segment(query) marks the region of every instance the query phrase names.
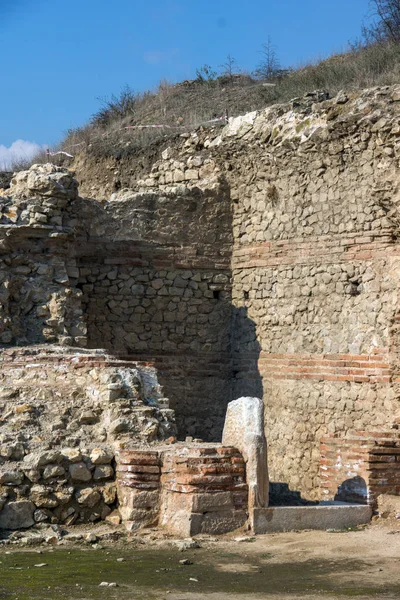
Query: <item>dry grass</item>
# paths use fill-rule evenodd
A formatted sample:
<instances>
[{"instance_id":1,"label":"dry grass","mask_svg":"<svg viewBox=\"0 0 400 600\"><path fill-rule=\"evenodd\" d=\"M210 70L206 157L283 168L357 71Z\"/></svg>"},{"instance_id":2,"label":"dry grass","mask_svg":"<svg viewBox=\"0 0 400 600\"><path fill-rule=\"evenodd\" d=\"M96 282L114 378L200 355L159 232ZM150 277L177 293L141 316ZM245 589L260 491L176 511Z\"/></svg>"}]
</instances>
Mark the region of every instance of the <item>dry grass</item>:
<instances>
[{"instance_id":1,"label":"dry grass","mask_svg":"<svg viewBox=\"0 0 400 600\"><path fill-rule=\"evenodd\" d=\"M249 75L223 75L211 80L199 79L174 85L162 80L155 92L136 93L127 86L119 95L106 100L85 126L68 131L59 148L75 155L84 149L98 156L120 156L124 154L132 154L157 144L161 141L194 129L206 121L226 115L233 116L260 109L272 104L286 102L315 90L326 90L332 97L341 89L351 91L370 87L389 85L400 82L400 44L386 42L354 47L350 52L334 55L327 59L282 73L272 81L272 86ZM152 124L168 126L163 128L137 129L131 126ZM69 160L61 155L51 159L57 164L68 164ZM29 163L44 162L48 159L43 152ZM30 165L14 165L15 171Z\"/></svg>"},{"instance_id":2,"label":"dry grass","mask_svg":"<svg viewBox=\"0 0 400 600\"><path fill-rule=\"evenodd\" d=\"M134 152L138 148L143 148L169 136L194 129L205 121L228 114L232 116L263 108L271 104L289 101L315 90L326 90L332 96L342 89L351 91L376 86L390 85L400 81L400 43L375 43L367 46L360 46L346 53L334 55L329 58L298 69L292 69L275 79L273 87L248 75L222 76L210 81L196 80L173 85L163 81L154 93L136 94L126 87L119 96L114 96L102 106L86 126L68 133L63 143L64 148L88 147L97 154L107 154L124 151ZM124 129L129 126L156 124L168 125L170 129Z\"/></svg>"},{"instance_id":3,"label":"dry grass","mask_svg":"<svg viewBox=\"0 0 400 600\"><path fill-rule=\"evenodd\" d=\"M119 150L128 146L132 150L145 147L167 137L173 137L183 132L192 130L208 120L228 114L238 114L259 108L268 104L270 97L270 90L250 77L244 75L233 77L221 77L214 81L206 82L194 81L173 85L163 81L154 93L136 94L131 90L124 89L120 96L113 96L92 118L86 126L68 132L62 146L70 151L81 146L90 147L92 152L106 154L119 146ZM135 129L136 125L162 125L166 128L151 128ZM125 112L123 107L129 107Z\"/></svg>"}]
</instances>

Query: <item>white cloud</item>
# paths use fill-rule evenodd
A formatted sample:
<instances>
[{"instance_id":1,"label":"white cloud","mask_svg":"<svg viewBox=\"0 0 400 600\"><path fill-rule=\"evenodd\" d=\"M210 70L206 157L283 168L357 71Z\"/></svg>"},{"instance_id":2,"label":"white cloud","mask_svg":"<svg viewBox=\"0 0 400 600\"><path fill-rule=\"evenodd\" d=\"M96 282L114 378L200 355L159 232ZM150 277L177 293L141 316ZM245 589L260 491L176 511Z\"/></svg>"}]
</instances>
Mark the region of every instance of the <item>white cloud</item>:
<instances>
[{"instance_id":1,"label":"white cloud","mask_svg":"<svg viewBox=\"0 0 400 600\"><path fill-rule=\"evenodd\" d=\"M45 148L33 142L31 142L19 139L14 142L8 147L0 144L0 170L4 170L11 169L13 164L20 161L31 160L34 156L36 154Z\"/></svg>"}]
</instances>

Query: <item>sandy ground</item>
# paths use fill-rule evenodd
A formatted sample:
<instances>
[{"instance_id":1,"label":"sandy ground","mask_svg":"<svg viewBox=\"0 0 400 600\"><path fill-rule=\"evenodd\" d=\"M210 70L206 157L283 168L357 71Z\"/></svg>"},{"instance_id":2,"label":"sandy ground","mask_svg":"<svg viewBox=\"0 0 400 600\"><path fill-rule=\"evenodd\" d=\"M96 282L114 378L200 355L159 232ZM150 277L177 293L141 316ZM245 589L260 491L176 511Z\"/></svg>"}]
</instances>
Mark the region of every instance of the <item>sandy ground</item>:
<instances>
[{"instance_id":1,"label":"sandy ground","mask_svg":"<svg viewBox=\"0 0 400 600\"><path fill-rule=\"evenodd\" d=\"M218 551L238 552L238 545L243 558L242 565L230 565L218 564L218 553L216 557L216 569L236 571L250 568L248 558L258 559L261 564L280 567L301 563L308 565L325 563L328 571L326 578L332 581L339 589L337 594L331 591L327 594L323 593L303 592L299 595L295 593L287 594L283 591L268 590L268 582L262 594L238 594L234 596L237 600L299 600L305 598L323 600L341 599L345 597L356 597L360 600L375 598L400 599L400 521L389 524L373 525L360 531L340 532L312 531L286 533L258 536L251 542L218 541ZM201 595L211 600L226 600L233 597L229 594L211 594ZM174 594L169 597L175 600L188 600L200 596L184 594ZM362 595L363 588L372 588L366 595ZM316 575L317 585L320 578Z\"/></svg>"}]
</instances>

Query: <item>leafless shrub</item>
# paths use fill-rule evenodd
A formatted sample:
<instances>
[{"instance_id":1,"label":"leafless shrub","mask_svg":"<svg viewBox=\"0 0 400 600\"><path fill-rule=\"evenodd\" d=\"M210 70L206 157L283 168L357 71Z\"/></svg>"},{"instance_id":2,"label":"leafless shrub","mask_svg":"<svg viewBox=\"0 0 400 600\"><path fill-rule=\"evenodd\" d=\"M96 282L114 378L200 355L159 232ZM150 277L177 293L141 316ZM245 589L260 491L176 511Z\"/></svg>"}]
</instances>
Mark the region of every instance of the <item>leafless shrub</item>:
<instances>
[{"instance_id":1,"label":"leafless shrub","mask_svg":"<svg viewBox=\"0 0 400 600\"><path fill-rule=\"evenodd\" d=\"M99 126L105 128L114 122L128 115L134 116L135 113L138 96L129 86L125 86L118 96L112 95L110 99L101 99L102 107L92 116L91 123Z\"/></svg>"},{"instance_id":2,"label":"leafless shrub","mask_svg":"<svg viewBox=\"0 0 400 600\"><path fill-rule=\"evenodd\" d=\"M371 25L363 27L363 37L366 44L378 42L386 42L388 41L397 43L400 42L400 0L370 0L372 15L374 19Z\"/></svg>"},{"instance_id":3,"label":"leafless shrub","mask_svg":"<svg viewBox=\"0 0 400 600\"><path fill-rule=\"evenodd\" d=\"M261 50L262 58L257 68L254 73L257 78L269 81L273 79L280 72L281 68L280 62L278 58L276 46L272 42L271 38L268 36L267 42L263 45Z\"/></svg>"}]
</instances>

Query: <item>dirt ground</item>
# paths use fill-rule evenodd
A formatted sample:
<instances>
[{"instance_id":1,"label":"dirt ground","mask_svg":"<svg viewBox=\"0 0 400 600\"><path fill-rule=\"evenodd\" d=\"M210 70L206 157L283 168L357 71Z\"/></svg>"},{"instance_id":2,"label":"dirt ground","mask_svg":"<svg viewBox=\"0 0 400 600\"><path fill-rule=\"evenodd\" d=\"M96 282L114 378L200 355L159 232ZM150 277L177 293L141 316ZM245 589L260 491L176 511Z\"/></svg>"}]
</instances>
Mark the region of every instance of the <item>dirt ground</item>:
<instances>
[{"instance_id":1,"label":"dirt ground","mask_svg":"<svg viewBox=\"0 0 400 600\"><path fill-rule=\"evenodd\" d=\"M332 600L347 597L356 597L360 599L381 598L400 599L400 521L397 528L392 526L371 526L360 531L338 532L314 531L296 532L259 536L252 542L240 544L243 555L243 566L249 557L261 559L268 552L268 567L288 567L287 573L282 575L281 590L268 589L268 582L262 594L238 594L234 596L237 600L257 600L263 598L270 600L296 600L305 598L323 600ZM334 583L334 588L323 592L304 590L299 594L293 588L293 593L285 593L290 570L295 566L303 565L305 577L310 577L310 584L323 587L324 582ZM224 542L219 543L219 548L237 552L238 548L235 542ZM231 596L221 593L216 595L210 594L206 598L218 600L225 600ZM189 600L190 596L177 594L171 597L175 600ZM216 569L227 568L217 564ZM241 568L232 565L233 570Z\"/></svg>"},{"instance_id":2,"label":"dirt ground","mask_svg":"<svg viewBox=\"0 0 400 600\"><path fill-rule=\"evenodd\" d=\"M340 600L347 598L390 600L400 599L400 521L390 524L374 525L362 530L345 532L312 531L267 535L255 538L231 535L215 538L206 537L198 538L199 547L180 552L174 539L162 539L150 532L139 540L84 544L62 545L51 548L47 546L32 548L11 545L0 547L0 598L14 600L54 599L64 600L140 600L262 600Z\"/></svg>"}]
</instances>

